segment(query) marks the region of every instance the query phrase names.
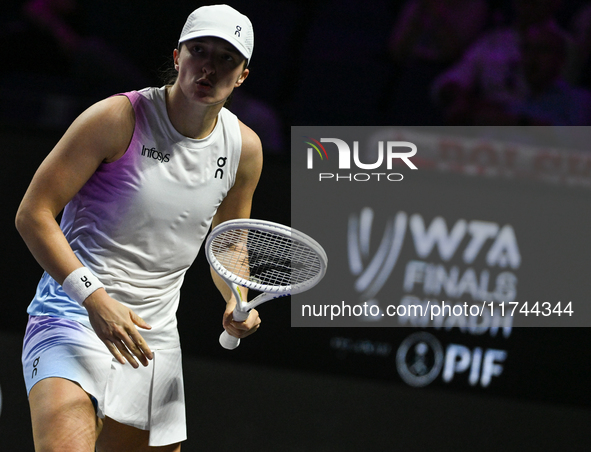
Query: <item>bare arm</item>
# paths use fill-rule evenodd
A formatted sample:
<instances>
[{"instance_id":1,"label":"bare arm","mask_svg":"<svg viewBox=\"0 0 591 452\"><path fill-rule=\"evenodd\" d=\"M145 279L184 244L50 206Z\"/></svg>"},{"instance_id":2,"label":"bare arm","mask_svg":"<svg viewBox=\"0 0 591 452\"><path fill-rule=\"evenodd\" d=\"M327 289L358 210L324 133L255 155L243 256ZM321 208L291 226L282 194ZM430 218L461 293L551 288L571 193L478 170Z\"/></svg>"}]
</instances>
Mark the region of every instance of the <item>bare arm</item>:
<instances>
[{"instance_id":1,"label":"bare arm","mask_svg":"<svg viewBox=\"0 0 591 452\"><path fill-rule=\"evenodd\" d=\"M60 284L70 272L81 266L62 233L55 219L64 207L82 187L102 162L116 159L118 155L125 151L131 134L126 138L125 127L118 122L118 118L126 115L124 102L129 103L126 98L110 98L91 107L77 118L38 169L20 204L16 218L16 226L33 255L42 267ZM133 117L126 119L133 128Z\"/></svg>"},{"instance_id":2,"label":"bare arm","mask_svg":"<svg viewBox=\"0 0 591 452\"><path fill-rule=\"evenodd\" d=\"M132 136L135 122L132 106L124 95L106 99L92 106L77 118L40 166L26 192L16 215L16 226L32 254L45 271L60 284L72 271L83 266L72 250L56 221L57 216L68 202L76 195L102 162L114 161L124 154ZM83 306L87 309L91 323L96 333L120 362L124 362L124 357L136 368L137 364L129 351L133 352L146 365L151 353L133 326L150 327L133 312L109 297L104 289L99 289L84 301Z\"/></svg>"},{"instance_id":3,"label":"bare arm","mask_svg":"<svg viewBox=\"0 0 591 452\"><path fill-rule=\"evenodd\" d=\"M212 228L227 220L250 217L253 195L259 180L262 169L263 160L261 143L257 135L248 127L240 123L243 142L241 156L234 186L230 190L220 206L212 222ZM212 270L211 274L216 286L223 296L227 303L223 321L224 328L232 335L236 337L244 337L256 331L260 323L256 310L252 310L246 322L239 323L232 321L232 312L236 303L231 291L225 282Z\"/></svg>"}]
</instances>

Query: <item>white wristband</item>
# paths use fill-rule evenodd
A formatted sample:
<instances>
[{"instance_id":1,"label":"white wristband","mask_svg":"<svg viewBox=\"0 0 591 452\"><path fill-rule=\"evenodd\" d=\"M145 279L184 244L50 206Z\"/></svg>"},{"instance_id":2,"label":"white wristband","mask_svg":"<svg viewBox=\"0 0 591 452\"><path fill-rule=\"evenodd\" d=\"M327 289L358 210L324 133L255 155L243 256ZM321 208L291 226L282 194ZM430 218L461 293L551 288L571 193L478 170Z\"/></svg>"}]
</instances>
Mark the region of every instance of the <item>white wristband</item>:
<instances>
[{"instance_id":1,"label":"white wristband","mask_svg":"<svg viewBox=\"0 0 591 452\"><path fill-rule=\"evenodd\" d=\"M83 302L94 292L100 288L104 287L97 277L92 274L86 267L82 267L75 270L67 276L62 285L64 292L75 301L82 306Z\"/></svg>"}]
</instances>

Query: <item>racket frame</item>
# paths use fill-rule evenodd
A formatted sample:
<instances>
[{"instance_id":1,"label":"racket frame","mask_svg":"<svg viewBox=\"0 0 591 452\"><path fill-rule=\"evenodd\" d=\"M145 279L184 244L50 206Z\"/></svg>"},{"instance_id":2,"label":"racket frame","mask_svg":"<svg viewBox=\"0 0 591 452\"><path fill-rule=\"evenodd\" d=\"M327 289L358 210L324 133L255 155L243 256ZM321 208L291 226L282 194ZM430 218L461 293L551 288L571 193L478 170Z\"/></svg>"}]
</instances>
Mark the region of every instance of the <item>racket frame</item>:
<instances>
[{"instance_id":1,"label":"racket frame","mask_svg":"<svg viewBox=\"0 0 591 452\"><path fill-rule=\"evenodd\" d=\"M219 224L211 231L206 240L205 247L205 255L211 267L226 283L232 291L237 302L233 315L235 321L245 321L250 310L263 303L270 300L306 291L315 286L325 276L327 265L327 256L321 245L309 236L288 226L266 220L254 219L233 219ZM215 238L225 232L240 229L257 230L279 235L304 245L312 250L318 257L321 269L310 279L299 283L282 286L275 286L254 282L237 275L225 268L216 258L211 245ZM225 334L220 340L225 348L234 348L238 346L240 340ZM240 286L251 289L262 293L249 302L240 290ZM225 345L228 336L236 340L235 343Z\"/></svg>"}]
</instances>

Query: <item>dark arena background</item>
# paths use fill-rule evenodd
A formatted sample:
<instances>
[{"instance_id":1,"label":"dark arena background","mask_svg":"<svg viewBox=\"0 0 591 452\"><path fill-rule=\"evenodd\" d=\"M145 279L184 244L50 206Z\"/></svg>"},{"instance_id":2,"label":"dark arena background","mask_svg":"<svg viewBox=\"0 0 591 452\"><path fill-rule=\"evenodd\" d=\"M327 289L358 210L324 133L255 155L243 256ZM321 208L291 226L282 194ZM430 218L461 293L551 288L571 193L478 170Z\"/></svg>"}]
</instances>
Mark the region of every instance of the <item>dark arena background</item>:
<instances>
[{"instance_id":1,"label":"dark arena background","mask_svg":"<svg viewBox=\"0 0 591 452\"><path fill-rule=\"evenodd\" d=\"M211 281L203 252L185 278L178 318L183 350L189 437L182 450L303 451L591 451L591 390L591 335L586 325L575 328L427 328L411 322L405 327L291 327L289 297L260 306L262 328L232 353L218 345L223 304ZM230 108L260 136L266 153L263 175L255 197L252 217L291 224L291 126L513 126L517 125L572 126L572 133L590 136L584 102L575 114L559 115L578 99L585 99L591 87L589 56L582 50L563 77L573 95L567 105L560 101L511 111L487 107L465 116L435 100L434 87L441 75L458 63L483 35L514 26L524 1L371 0L227 1L251 18L255 32L255 47L247 82L235 93ZM186 16L204 2L49 0L3 1L0 18L0 148L2 152L2 271L6 288L0 319L0 451L33 451L32 436L20 357L28 306L42 272L14 228L14 214L35 170L72 121L88 105L114 93L160 85ZM451 212L449 218L477 218L487 209L464 201L463 193L481 193L498 224L531 197L543 221L560 217L559 227L537 225L536 246L521 252L533 265L519 275L531 287L570 288L568 293L589 294L591 159L588 141L580 140L575 154L544 154L544 145L530 144L530 165L508 182L489 174L503 172L503 159L481 159L467 147L439 154L434 150L419 165L416 190L405 192L405 203L427 220L439 212ZM569 36L576 51L591 37L590 1L558 2L550 17ZM475 28L453 52L429 53L417 44L405 45L404 30L411 27L429 45L438 30L436 15L456 22L454 29ZM419 337L430 348L422 364L433 370L438 352L444 361L425 385L408 376L409 356ZM322 217L305 219L322 225Z\"/></svg>"}]
</instances>

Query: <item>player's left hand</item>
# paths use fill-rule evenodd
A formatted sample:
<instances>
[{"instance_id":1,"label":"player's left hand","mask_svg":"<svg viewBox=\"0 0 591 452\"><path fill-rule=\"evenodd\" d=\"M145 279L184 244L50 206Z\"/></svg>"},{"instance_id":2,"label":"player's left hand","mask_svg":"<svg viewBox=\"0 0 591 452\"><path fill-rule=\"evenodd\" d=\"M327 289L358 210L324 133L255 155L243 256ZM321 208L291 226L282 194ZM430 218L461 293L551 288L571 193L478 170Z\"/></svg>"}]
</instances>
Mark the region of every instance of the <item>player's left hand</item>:
<instances>
[{"instance_id":1,"label":"player's left hand","mask_svg":"<svg viewBox=\"0 0 591 452\"><path fill-rule=\"evenodd\" d=\"M251 310L247 319L242 322L233 321L233 311L236 305L235 301L232 300L227 303L223 318L223 326L230 335L239 338L244 338L257 331L260 326L261 322L258 311L255 309Z\"/></svg>"}]
</instances>

